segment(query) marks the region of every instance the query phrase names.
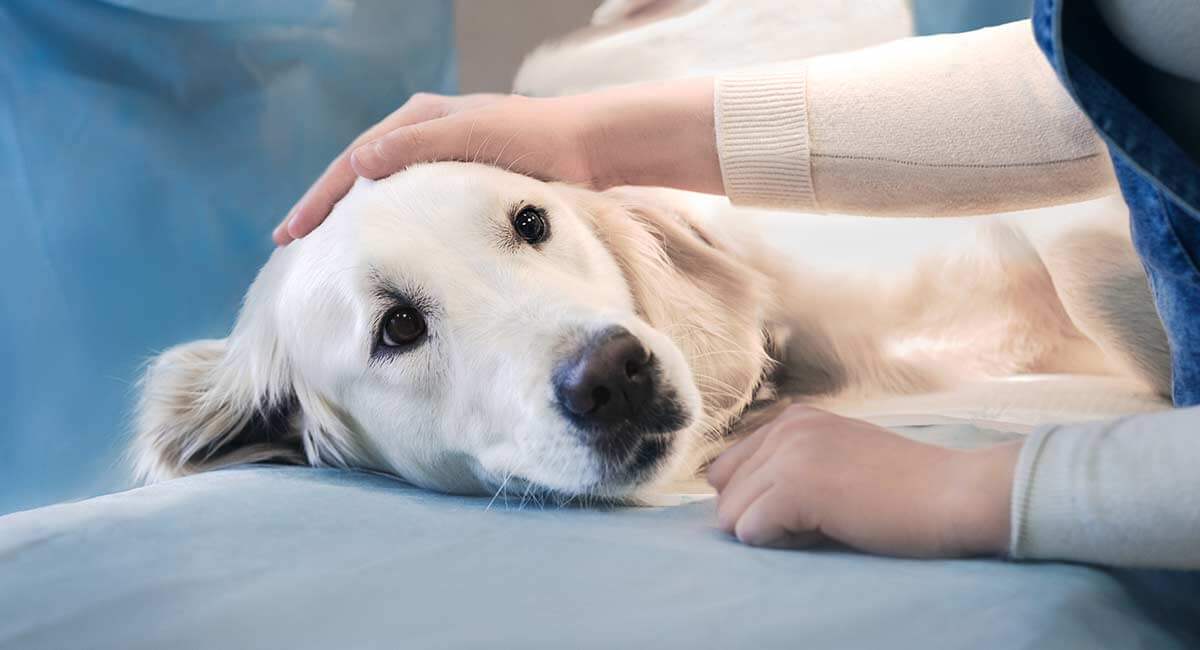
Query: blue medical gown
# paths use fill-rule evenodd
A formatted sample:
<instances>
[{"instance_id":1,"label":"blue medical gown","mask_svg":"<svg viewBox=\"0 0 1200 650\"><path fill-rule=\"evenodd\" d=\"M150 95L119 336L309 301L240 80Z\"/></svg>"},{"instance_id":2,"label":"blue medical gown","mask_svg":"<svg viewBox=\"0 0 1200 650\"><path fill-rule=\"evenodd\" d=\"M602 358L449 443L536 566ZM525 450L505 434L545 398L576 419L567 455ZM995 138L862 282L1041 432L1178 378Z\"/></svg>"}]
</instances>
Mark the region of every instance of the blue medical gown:
<instances>
[{"instance_id":1,"label":"blue medical gown","mask_svg":"<svg viewBox=\"0 0 1200 650\"><path fill-rule=\"evenodd\" d=\"M1028 18L1031 11L1031 0L913 0L915 26L917 34L953 33L962 32Z\"/></svg>"},{"instance_id":2,"label":"blue medical gown","mask_svg":"<svg viewBox=\"0 0 1200 650\"><path fill-rule=\"evenodd\" d=\"M419 90L453 92L455 73L451 3L436 0L6 0L0 3L0 423L0 513L120 487L129 479L121 461L140 366L155 352L188 339L225 336L232 324L242 295L270 251L269 231L326 164L356 135Z\"/></svg>"}]
</instances>

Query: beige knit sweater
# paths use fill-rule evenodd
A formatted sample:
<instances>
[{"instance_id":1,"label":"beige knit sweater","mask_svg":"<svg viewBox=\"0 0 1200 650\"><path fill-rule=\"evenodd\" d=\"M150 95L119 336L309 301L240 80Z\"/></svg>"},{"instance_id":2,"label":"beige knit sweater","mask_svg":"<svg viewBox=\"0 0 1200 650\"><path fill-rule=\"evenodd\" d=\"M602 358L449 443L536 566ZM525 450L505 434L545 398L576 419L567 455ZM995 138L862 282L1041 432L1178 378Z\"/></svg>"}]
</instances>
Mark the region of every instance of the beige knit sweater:
<instances>
[{"instance_id":1,"label":"beige knit sweater","mask_svg":"<svg viewBox=\"0 0 1200 650\"><path fill-rule=\"evenodd\" d=\"M1118 191L1105 146L1064 90L1033 40L1031 25L1026 21L965 34L906 39L865 50L719 76L715 96L718 149L726 193L735 204L864 215L957 215L991 213L1085 200ZM1122 421L1046 428L1029 437L1020 455L1013 491L1011 557L1026 559L1060 559L1118 565L1200 569L1200 408L1133 417Z\"/></svg>"}]
</instances>

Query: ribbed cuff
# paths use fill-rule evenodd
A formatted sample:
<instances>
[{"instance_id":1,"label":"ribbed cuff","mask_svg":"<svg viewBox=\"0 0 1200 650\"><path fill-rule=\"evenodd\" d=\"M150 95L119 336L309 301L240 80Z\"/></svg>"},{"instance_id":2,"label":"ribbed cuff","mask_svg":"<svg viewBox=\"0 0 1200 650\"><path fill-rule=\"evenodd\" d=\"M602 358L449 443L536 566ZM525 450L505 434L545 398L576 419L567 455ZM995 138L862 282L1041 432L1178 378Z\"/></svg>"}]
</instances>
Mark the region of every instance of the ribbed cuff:
<instances>
[{"instance_id":1,"label":"ribbed cuff","mask_svg":"<svg viewBox=\"0 0 1200 650\"><path fill-rule=\"evenodd\" d=\"M1015 470L1011 509L1011 535L1009 545L1009 556L1014 559L1038 559L1038 540L1034 538L1039 528L1032 522L1035 508L1039 517L1056 518L1069 515L1070 497L1069 489L1063 483L1061 474L1039 470L1039 466L1045 462L1047 444L1058 428L1053 426L1039 429L1029 436L1022 447Z\"/></svg>"},{"instance_id":2,"label":"ribbed cuff","mask_svg":"<svg viewBox=\"0 0 1200 650\"><path fill-rule=\"evenodd\" d=\"M714 112L718 153L726 196L735 204L809 211L819 211L813 187L806 87L807 67L791 68L784 70L758 70L717 76L714 95Z\"/></svg>"}]
</instances>

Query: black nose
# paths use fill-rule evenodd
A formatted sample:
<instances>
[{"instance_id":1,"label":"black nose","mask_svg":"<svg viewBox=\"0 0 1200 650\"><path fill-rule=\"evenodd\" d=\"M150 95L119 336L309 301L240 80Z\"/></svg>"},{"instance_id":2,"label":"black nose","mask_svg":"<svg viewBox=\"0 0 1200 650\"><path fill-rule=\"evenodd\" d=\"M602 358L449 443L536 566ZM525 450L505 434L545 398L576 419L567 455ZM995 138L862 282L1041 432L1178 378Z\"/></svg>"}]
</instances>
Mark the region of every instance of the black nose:
<instances>
[{"instance_id":1,"label":"black nose","mask_svg":"<svg viewBox=\"0 0 1200 650\"><path fill-rule=\"evenodd\" d=\"M654 389L650 353L627 329L615 327L601 332L558 368L554 378L555 396L562 407L577 419L588 424L608 425L633 419L653 397Z\"/></svg>"}]
</instances>

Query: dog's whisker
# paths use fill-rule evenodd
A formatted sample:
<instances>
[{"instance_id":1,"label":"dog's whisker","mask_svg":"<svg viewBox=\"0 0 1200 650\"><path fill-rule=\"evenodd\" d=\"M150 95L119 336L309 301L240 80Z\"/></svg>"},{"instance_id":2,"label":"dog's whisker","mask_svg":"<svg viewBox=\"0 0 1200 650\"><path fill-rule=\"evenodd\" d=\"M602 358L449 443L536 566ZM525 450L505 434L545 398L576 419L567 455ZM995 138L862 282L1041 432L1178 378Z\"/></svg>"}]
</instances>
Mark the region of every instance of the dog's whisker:
<instances>
[{"instance_id":1,"label":"dog's whisker","mask_svg":"<svg viewBox=\"0 0 1200 650\"><path fill-rule=\"evenodd\" d=\"M698 378L704 379L709 381L716 385L720 386L735 387L732 383L727 380L697 371L693 369L693 375Z\"/></svg>"},{"instance_id":2,"label":"dog's whisker","mask_svg":"<svg viewBox=\"0 0 1200 650\"><path fill-rule=\"evenodd\" d=\"M697 387L707 391L717 391L726 392L732 394L740 394L744 392L741 388L705 376L697 373L694 375L697 379Z\"/></svg>"},{"instance_id":3,"label":"dog's whisker","mask_svg":"<svg viewBox=\"0 0 1200 650\"><path fill-rule=\"evenodd\" d=\"M463 159L466 160L470 158L470 145L474 129L478 120L478 116L470 122L465 145Z\"/></svg>"},{"instance_id":4,"label":"dog's whisker","mask_svg":"<svg viewBox=\"0 0 1200 650\"><path fill-rule=\"evenodd\" d=\"M693 376L707 388L715 390L724 390L731 391L737 394L741 394L744 390L737 386L723 380L693 370Z\"/></svg>"},{"instance_id":5,"label":"dog's whisker","mask_svg":"<svg viewBox=\"0 0 1200 650\"><path fill-rule=\"evenodd\" d=\"M514 131L496 155L492 163L492 166L497 166L507 148L516 137L523 131L523 127Z\"/></svg>"},{"instance_id":6,"label":"dog's whisker","mask_svg":"<svg viewBox=\"0 0 1200 650\"><path fill-rule=\"evenodd\" d=\"M487 146L490 142L492 135L490 132L484 139L475 153L470 162L475 163L479 163L479 157L483 155L483 153Z\"/></svg>"},{"instance_id":7,"label":"dog's whisker","mask_svg":"<svg viewBox=\"0 0 1200 650\"><path fill-rule=\"evenodd\" d=\"M717 387L710 387L701 385L697 387L704 393L706 398L713 398L720 399L732 402L741 402L747 397L747 393L738 391L735 389L724 389Z\"/></svg>"},{"instance_id":8,"label":"dog's whisker","mask_svg":"<svg viewBox=\"0 0 1200 650\"><path fill-rule=\"evenodd\" d=\"M562 447L556 447L550 459L546 462L546 466L551 467L560 467L565 474L567 451ZM544 510L545 506L545 497L552 496L541 489L534 491L534 502L540 510Z\"/></svg>"},{"instance_id":9,"label":"dog's whisker","mask_svg":"<svg viewBox=\"0 0 1200 650\"><path fill-rule=\"evenodd\" d=\"M733 349L719 349L707 351L699 354L690 355L690 360L697 360L720 355L739 354L743 353L743 350Z\"/></svg>"},{"instance_id":10,"label":"dog's whisker","mask_svg":"<svg viewBox=\"0 0 1200 650\"><path fill-rule=\"evenodd\" d=\"M527 480L525 482L526 484L520 501L517 508L518 511L523 511L525 503L529 496L531 490L533 489L534 485L533 481Z\"/></svg>"},{"instance_id":11,"label":"dog's whisker","mask_svg":"<svg viewBox=\"0 0 1200 650\"><path fill-rule=\"evenodd\" d=\"M698 332L724 343L737 348L737 342L727 336L717 332L712 331L711 328L704 325L680 321L663 328L669 334L675 329L686 329L689 333L694 333Z\"/></svg>"},{"instance_id":12,"label":"dog's whisker","mask_svg":"<svg viewBox=\"0 0 1200 650\"><path fill-rule=\"evenodd\" d=\"M520 155L516 157L506 166L505 171L507 172L511 171L516 164L520 161L534 153L533 151L529 151Z\"/></svg>"},{"instance_id":13,"label":"dog's whisker","mask_svg":"<svg viewBox=\"0 0 1200 650\"><path fill-rule=\"evenodd\" d=\"M515 470L515 463L511 463L500 485L485 508L485 511L489 511L498 497L504 490L512 476Z\"/></svg>"},{"instance_id":14,"label":"dog's whisker","mask_svg":"<svg viewBox=\"0 0 1200 650\"><path fill-rule=\"evenodd\" d=\"M580 494L576 493L570 495L565 501L561 501L558 505L558 509L564 509Z\"/></svg>"}]
</instances>

